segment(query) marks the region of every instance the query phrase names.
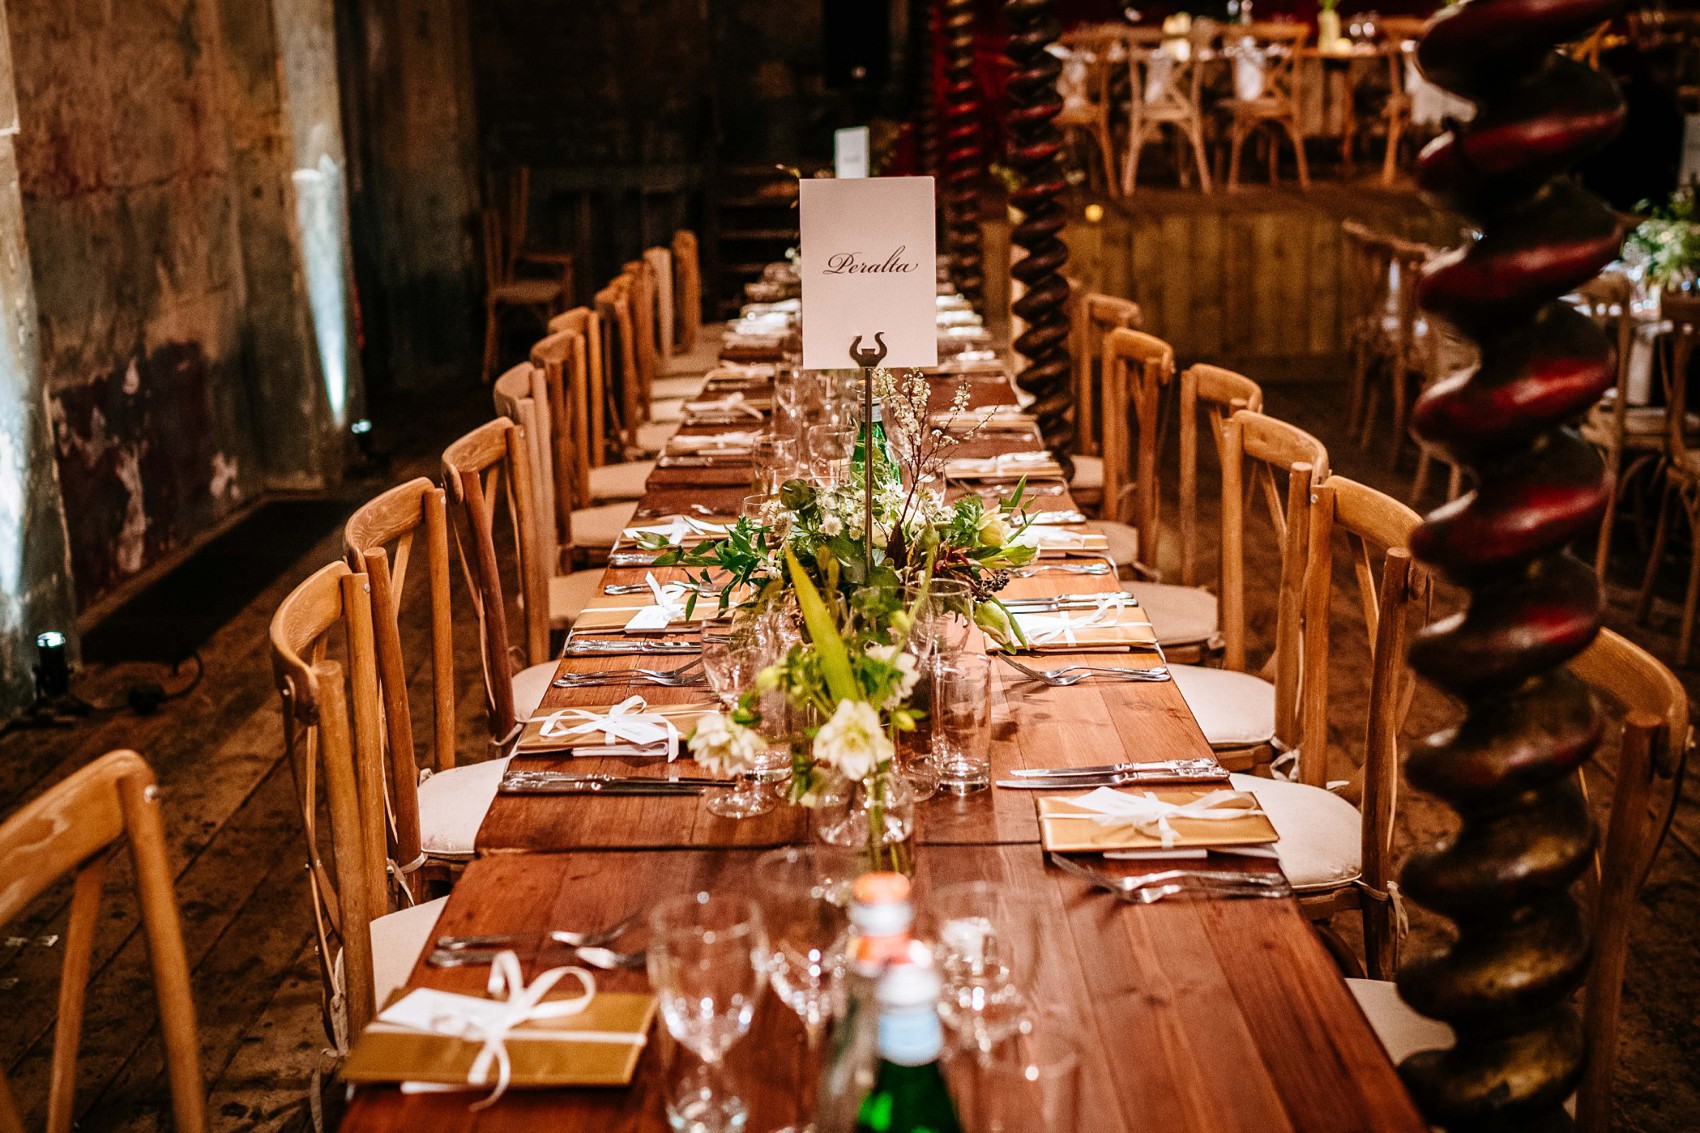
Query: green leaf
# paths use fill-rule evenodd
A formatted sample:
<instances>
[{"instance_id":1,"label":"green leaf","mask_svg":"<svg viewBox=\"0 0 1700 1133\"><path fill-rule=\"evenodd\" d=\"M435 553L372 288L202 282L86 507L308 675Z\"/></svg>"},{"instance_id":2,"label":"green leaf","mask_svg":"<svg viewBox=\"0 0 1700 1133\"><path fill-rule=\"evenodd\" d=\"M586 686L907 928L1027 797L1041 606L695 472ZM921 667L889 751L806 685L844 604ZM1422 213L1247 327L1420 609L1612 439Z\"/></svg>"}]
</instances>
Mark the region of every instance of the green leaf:
<instances>
[{"instance_id":1,"label":"green leaf","mask_svg":"<svg viewBox=\"0 0 1700 1133\"><path fill-rule=\"evenodd\" d=\"M816 652L823 678L835 698L839 700L853 700L859 697L845 646L834 619L819 591L788 547L785 556L805 624Z\"/></svg>"}]
</instances>

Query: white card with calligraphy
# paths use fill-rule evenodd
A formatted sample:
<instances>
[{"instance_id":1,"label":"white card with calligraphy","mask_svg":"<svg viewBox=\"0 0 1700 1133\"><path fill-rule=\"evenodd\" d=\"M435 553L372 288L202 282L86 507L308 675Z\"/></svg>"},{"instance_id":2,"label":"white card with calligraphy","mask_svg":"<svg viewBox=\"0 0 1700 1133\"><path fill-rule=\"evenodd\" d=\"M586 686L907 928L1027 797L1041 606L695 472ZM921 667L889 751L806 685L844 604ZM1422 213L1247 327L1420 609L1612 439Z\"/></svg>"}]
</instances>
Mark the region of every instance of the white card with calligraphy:
<instances>
[{"instance_id":1,"label":"white card with calligraphy","mask_svg":"<svg viewBox=\"0 0 1700 1133\"><path fill-rule=\"evenodd\" d=\"M864 351L876 347L876 334L884 340L888 368L937 366L934 182L930 177L801 180L800 207L803 367L807 369L846 369L854 365L849 350L858 336Z\"/></svg>"}]
</instances>

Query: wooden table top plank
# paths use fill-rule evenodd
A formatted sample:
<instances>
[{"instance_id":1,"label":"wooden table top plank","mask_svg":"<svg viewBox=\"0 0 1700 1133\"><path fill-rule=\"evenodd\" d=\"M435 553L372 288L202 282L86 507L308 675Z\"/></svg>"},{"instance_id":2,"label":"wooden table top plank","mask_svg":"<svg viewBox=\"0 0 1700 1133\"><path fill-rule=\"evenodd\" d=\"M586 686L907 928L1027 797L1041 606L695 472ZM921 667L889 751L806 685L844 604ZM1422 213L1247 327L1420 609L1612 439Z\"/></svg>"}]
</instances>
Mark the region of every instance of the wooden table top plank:
<instances>
[{"instance_id":1,"label":"wooden table top plank","mask_svg":"<svg viewBox=\"0 0 1700 1133\"><path fill-rule=\"evenodd\" d=\"M1125 905L1048 866L1034 845L999 847L926 847L916 854L916 900L924 912L928 892L956 881L992 880L1033 894L1051 923L1063 926L1046 968L1042 996L1064 1003L1084 1034L1086 1131L1160 1127L1186 1133L1340 1130L1416 1133L1426 1128L1296 904L1285 901L1166 902L1151 906ZM471 862L450 897L437 933L471 933L600 927L645 910L667 896L700 888L752 893L755 851L715 850L497 855ZM359 1089L343 1127L349 1130L445 1130L653 1133L666 1127L661 1100L668 1041L659 1023L630 1089L516 1090L488 1111L469 1111L476 1094L406 1095L392 1088ZM801 1029L794 1016L770 996L728 1061L753 1109L750 1129L770 1129L791 1120L801 1064ZM477 994L488 969L432 969L420 963L409 984ZM643 973L601 973L598 987L629 990L644 987ZM640 928L619 944L640 947L647 936ZM527 980L544 965L526 962Z\"/></svg>"}]
</instances>

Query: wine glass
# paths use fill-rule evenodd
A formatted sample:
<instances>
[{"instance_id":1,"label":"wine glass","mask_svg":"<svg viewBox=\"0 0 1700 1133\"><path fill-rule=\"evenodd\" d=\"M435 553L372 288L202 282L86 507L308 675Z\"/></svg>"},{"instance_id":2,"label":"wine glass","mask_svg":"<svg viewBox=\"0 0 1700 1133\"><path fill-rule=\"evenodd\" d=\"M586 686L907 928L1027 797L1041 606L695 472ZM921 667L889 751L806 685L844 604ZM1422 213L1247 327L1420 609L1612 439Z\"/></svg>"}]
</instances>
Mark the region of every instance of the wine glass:
<instances>
[{"instance_id":1,"label":"wine glass","mask_svg":"<svg viewBox=\"0 0 1700 1133\"><path fill-rule=\"evenodd\" d=\"M808 439L811 468L818 482L824 486L836 486L846 478L854 451L856 430L850 426L823 424L809 428Z\"/></svg>"},{"instance_id":2,"label":"wine glass","mask_svg":"<svg viewBox=\"0 0 1700 1133\"><path fill-rule=\"evenodd\" d=\"M757 492L767 496L777 495L780 487L794 472L797 461L798 445L794 439L772 435L759 437L752 445L751 451L755 474L754 486Z\"/></svg>"},{"instance_id":3,"label":"wine glass","mask_svg":"<svg viewBox=\"0 0 1700 1133\"><path fill-rule=\"evenodd\" d=\"M742 693L753 685L761 666L761 655L753 647L748 634L713 635L704 633L700 655L706 679L724 711L730 713L736 706ZM716 789L708 796L707 809L718 816L738 819L756 816L773 809L775 802L763 788L750 767L740 767L734 774L734 786L728 789Z\"/></svg>"},{"instance_id":4,"label":"wine glass","mask_svg":"<svg viewBox=\"0 0 1700 1133\"><path fill-rule=\"evenodd\" d=\"M941 1014L961 1044L984 1057L1003 1041L1031 1027L1037 1005L1047 1001L1037 986L1043 975L1044 951L1041 910L1031 898L984 881L950 885L935 893L931 906L938 946L936 956L942 981Z\"/></svg>"},{"instance_id":5,"label":"wine glass","mask_svg":"<svg viewBox=\"0 0 1700 1133\"><path fill-rule=\"evenodd\" d=\"M769 852L757 860L755 875L768 934L768 975L776 995L802 1020L808 1053L798 1094L801 1113L812 1113L816 1065L825 1028L834 1014L839 982L844 971L848 900L846 854L828 847L792 846ZM777 1133L814 1133L812 1123L789 1126Z\"/></svg>"},{"instance_id":6,"label":"wine glass","mask_svg":"<svg viewBox=\"0 0 1700 1133\"><path fill-rule=\"evenodd\" d=\"M665 1102L672 1128L703 1133L736 1133L748 1122L748 1105L731 1090L723 1065L726 1052L749 1031L766 982L766 943L760 911L749 898L703 891L673 898L656 907L650 915L651 938L647 954L648 977L659 998L661 1014L670 1034L700 1058L702 1063L669 1088Z\"/></svg>"}]
</instances>

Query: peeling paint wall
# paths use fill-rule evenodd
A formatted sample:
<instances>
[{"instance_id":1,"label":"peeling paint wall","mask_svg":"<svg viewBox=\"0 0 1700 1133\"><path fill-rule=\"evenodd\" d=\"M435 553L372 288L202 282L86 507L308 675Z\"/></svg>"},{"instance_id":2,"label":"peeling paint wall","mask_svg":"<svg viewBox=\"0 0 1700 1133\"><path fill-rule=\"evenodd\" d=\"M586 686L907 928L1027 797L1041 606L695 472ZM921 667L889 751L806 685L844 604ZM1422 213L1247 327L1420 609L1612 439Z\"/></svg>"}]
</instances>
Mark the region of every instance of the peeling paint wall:
<instances>
[{"instance_id":1,"label":"peeling paint wall","mask_svg":"<svg viewBox=\"0 0 1700 1133\"><path fill-rule=\"evenodd\" d=\"M272 7L266 0L150 0L144 3L65 3L61 0L8 0L19 104L18 162L40 314L42 380L48 397L78 599L84 606L210 527L263 489L321 487L339 474L342 437L334 430L304 285L291 179L295 155Z\"/></svg>"}]
</instances>

